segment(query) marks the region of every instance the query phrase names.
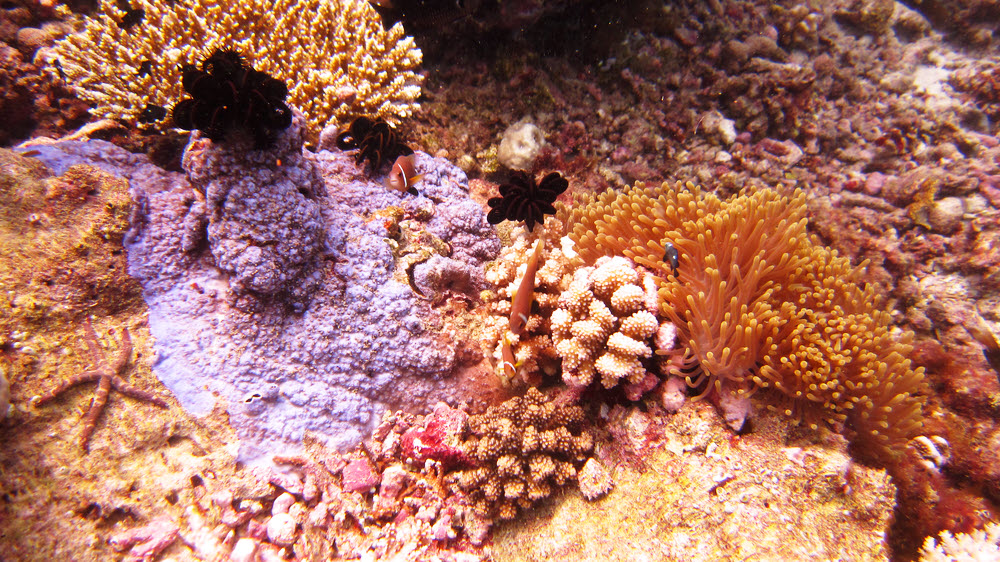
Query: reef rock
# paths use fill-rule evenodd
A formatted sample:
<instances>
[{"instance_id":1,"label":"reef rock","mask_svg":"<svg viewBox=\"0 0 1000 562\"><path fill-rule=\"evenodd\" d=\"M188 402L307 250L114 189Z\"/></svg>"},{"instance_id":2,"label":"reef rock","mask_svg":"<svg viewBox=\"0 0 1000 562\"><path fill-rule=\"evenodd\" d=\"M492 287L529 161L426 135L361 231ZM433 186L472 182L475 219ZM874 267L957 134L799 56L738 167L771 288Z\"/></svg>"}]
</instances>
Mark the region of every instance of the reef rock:
<instances>
[{"instance_id":1,"label":"reef rock","mask_svg":"<svg viewBox=\"0 0 1000 562\"><path fill-rule=\"evenodd\" d=\"M299 302L308 298L321 280L317 272L323 262L318 257L324 250L325 229L317 197L325 193L323 182L315 163L301 154L301 128L293 128L273 150L242 150L237 146L213 143L206 138L195 138L185 150L183 165L193 186L204 196L205 217L200 222L206 223L208 243L217 267L231 274L230 289L268 295L285 292ZM197 241L201 232L192 232L191 237Z\"/></svg>"},{"instance_id":2,"label":"reef rock","mask_svg":"<svg viewBox=\"0 0 1000 562\"><path fill-rule=\"evenodd\" d=\"M492 554L497 561L553 559L566 560L785 560L807 561L846 560L889 561L889 551L885 539L893 516L896 489L886 471L855 464L847 453L847 441L828 431L803 438L801 430L791 428L782 414L762 409L753 433L736 437L707 402L688 402L675 414L665 418L633 408L608 416L611 434L623 435L628 424L645 428L635 439L615 439L615 446L630 446L643 462L637 466L613 450L604 453L614 475L614 490L595 503L586 499L587 468L580 473L581 493L569 491L524 514L517 524L495 528Z\"/></svg>"},{"instance_id":3,"label":"reef rock","mask_svg":"<svg viewBox=\"0 0 1000 562\"><path fill-rule=\"evenodd\" d=\"M500 245L481 207L469 200L466 174L446 161L417 152L416 168L423 176L417 196L386 189L380 177L368 178L355 164L352 155L334 151L310 152L302 148L301 116L279 136L273 148L260 152L236 145L213 144L194 135L183 158L187 175L165 171L104 141L62 142L37 148L36 157L58 174L75 163L87 163L129 180L134 206L131 229L125 241L130 273L142 283L156 355L153 371L190 412L207 415L218 398L224 401L241 442L240 457L244 461L296 449L307 431L331 446L348 448L368 434L386 408L426 409L440 400L455 401L461 389L446 379L456 369L456 349L467 336L457 321L442 316L413 288L413 267L437 255L453 260L452 268L469 272L470 283L448 283L447 292L466 291L465 300L477 301L483 264L497 255Z\"/></svg>"}]
</instances>

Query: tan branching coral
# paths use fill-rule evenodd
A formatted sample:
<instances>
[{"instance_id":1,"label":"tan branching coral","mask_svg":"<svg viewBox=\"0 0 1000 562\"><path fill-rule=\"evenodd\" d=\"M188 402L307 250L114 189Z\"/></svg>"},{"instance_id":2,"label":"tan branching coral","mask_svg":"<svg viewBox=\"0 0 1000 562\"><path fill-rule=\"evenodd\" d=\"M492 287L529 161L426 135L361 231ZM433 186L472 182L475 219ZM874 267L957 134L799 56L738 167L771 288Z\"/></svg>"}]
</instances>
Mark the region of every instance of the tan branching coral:
<instances>
[{"instance_id":1,"label":"tan branching coral","mask_svg":"<svg viewBox=\"0 0 1000 562\"><path fill-rule=\"evenodd\" d=\"M135 122L148 103L169 108L182 98L182 66L195 63L219 48L235 48L248 58L253 67L283 81L289 87L288 104L305 114L310 135L315 138L328 121L344 122L359 115L383 118L393 123L416 109L422 78L414 72L423 55L398 23L386 31L372 5L362 0L291 0L208 3L159 0L133 0L130 6L145 11L142 21L126 30L119 24L125 14L113 0L101 0L98 12L85 21L80 32L57 43L54 56L82 99L96 105L95 116Z\"/></svg>"},{"instance_id":2,"label":"tan branching coral","mask_svg":"<svg viewBox=\"0 0 1000 562\"><path fill-rule=\"evenodd\" d=\"M647 306L647 295L642 286L642 277L649 274L638 272L629 259L618 256L613 258L600 258L594 267L584 267L577 270L570 286L560 297L559 306L551 315L551 330L557 353L562 359L562 378L569 385L589 385L599 373L603 387L612 389L622 378L631 383L639 383L647 372L640 359L651 357L653 351L648 342L660 326L656 316L655 299Z\"/></svg>"},{"instance_id":3,"label":"tan branching coral","mask_svg":"<svg viewBox=\"0 0 1000 562\"><path fill-rule=\"evenodd\" d=\"M706 392L728 388L745 395L759 388L774 387L793 402L781 410L808 418L816 413L833 424L848 423L862 440L881 447L911 437L922 418L923 368L913 369L908 359L910 334L891 335L889 315L882 310L874 288L862 283L863 267L855 267L806 233L805 195L800 191L787 197L765 189L724 201L687 183L648 188L641 184L618 193L609 191L594 198L581 198L573 209L560 212L561 219L574 226L570 235L583 262L593 263L602 255L623 255L659 274L661 313L675 323L684 350L681 365L692 387L708 382ZM664 255L667 242L679 252L677 277ZM795 406L810 403L820 408L800 409Z\"/></svg>"},{"instance_id":4,"label":"tan branching coral","mask_svg":"<svg viewBox=\"0 0 1000 562\"><path fill-rule=\"evenodd\" d=\"M583 427L584 413L577 405L562 405L548 399L532 386L523 397L514 397L469 419L470 437L462 443L463 452L478 466L455 472L454 481L472 500L474 509L479 515L490 518L512 519L517 512L552 494L556 488L576 480L578 470L586 460L593 447L593 436Z\"/></svg>"},{"instance_id":5,"label":"tan branching coral","mask_svg":"<svg viewBox=\"0 0 1000 562\"><path fill-rule=\"evenodd\" d=\"M486 298L491 315L486 320L486 334L484 338L484 353L491 356L498 367L498 376L505 377L502 367L502 341L508 330L511 300L526 270L529 257L539 236L545 237L540 266L535 278L534 304L525 329L520 335L510 334L518 371L524 377L531 373L543 372L550 375L557 374L559 360L550 336L549 318L556 308L561 293L568 288L572 275L573 268L560 243L564 225L554 217L548 216L541 231L536 228L533 234L521 225L511 230L512 243L501 250L500 256L487 267L486 279L497 289ZM519 381L504 381L511 384Z\"/></svg>"}]
</instances>

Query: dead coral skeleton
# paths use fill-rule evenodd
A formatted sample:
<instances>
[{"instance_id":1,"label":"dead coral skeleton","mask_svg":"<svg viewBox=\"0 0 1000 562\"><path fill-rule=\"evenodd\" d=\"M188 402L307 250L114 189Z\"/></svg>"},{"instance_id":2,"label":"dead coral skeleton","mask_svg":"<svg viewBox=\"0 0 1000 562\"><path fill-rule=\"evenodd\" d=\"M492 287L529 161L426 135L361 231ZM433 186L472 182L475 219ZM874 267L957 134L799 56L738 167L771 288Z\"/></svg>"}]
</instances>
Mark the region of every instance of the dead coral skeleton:
<instances>
[{"instance_id":1,"label":"dead coral skeleton","mask_svg":"<svg viewBox=\"0 0 1000 562\"><path fill-rule=\"evenodd\" d=\"M123 327L119 352L113 364L108 363L90 319L84 322L84 340L87 346L92 365L90 370L72 377L44 394L33 398L32 402L36 405L42 405L53 400L78 384L97 381L98 385L90 406L84 418L80 441L82 450L87 453L89 440L95 429L97 420L103 411L112 388L128 396L166 408L168 403L155 395L139 389L126 382L121 376L128 367L132 353L132 343L127 327Z\"/></svg>"},{"instance_id":2,"label":"dead coral skeleton","mask_svg":"<svg viewBox=\"0 0 1000 562\"><path fill-rule=\"evenodd\" d=\"M165 518L161 518L153 521L147 525L140 528L126 530L116 534L108 539L108 543L118 552L124 552L128 550L125 560L134 561L142 561L153 560L162 551L172 544L179 537L179 529L176 524Z\"/></svg>"}]
</instances>

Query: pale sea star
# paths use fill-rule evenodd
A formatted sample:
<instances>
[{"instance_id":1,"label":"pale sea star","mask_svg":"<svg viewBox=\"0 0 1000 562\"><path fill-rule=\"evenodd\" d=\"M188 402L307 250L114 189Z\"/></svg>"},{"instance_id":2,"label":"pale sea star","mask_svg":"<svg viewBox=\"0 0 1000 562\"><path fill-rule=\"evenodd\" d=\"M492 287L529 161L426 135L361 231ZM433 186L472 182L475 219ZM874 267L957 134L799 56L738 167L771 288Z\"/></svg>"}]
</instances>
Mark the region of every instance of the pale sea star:
<instances>
[{"instance_id":1,"label":"pale sea star","mask_svg":"<svg viewBox=\"0 0 1000 562\"><path fill-rule=\"evenodd\" d=\"M96 423L105 406L112 387L125 395L152 403L165 408L168 404L156 395L139 389L127 383L121 376L129 364L132 353L131 338L127 328L123 327L119 353L113 364L109 365L89 317L84 323L85 330L84 339L88 349L92 365L90 370L72 377L46 393L33 399L33 403L41 405L51 401L73 386L87 382L98 381L98 386L84 420L80 444L86 453L89 440L96 427Z\"/></svg>"}]
</instances>

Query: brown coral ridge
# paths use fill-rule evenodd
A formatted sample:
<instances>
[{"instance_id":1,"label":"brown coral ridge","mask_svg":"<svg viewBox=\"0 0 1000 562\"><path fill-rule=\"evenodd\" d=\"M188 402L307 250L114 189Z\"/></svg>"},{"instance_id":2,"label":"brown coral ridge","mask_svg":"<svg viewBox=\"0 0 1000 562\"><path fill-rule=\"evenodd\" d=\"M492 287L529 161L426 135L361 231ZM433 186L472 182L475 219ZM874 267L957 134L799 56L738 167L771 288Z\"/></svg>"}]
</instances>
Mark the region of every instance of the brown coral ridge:
<instances>
[{"instance_id":1,"label":"brown coral ridge","mask_svg":"<svg viewBox=\"0 0 1000 562\"><path fill-rule=\"evenodd\" d=\"M562 404L548 398L532 386L523 397L514 397L480 415L472 416L469 421L470 437L461 444L466 455L476 463L476 467L457 471L454 477L457 487L469 496L476 512L484 517L508 520L514 518L520 509L524 509L549 496L558 488L576 479L578 471L593 448L593 437L584 426L584 412L579 406Z\"/></svg>"},{"instance_id":2,"label":"brown coral ridge","mask_svg":"<svg viewBox=\"0 0 1000 562\"><path fill-rule=\"evenodd\" d=\"M763 387L781 391L771 406L811 423L820 418L839 428L844 422L856 435L856 441L881 454L913 437L923 421L922 406L926 389L923 368L913 368L908 358L912 333L892 334L889 314L883 311L875 288L861 282L865 264L857 268L807 234L805 196L800 190L788 197L768 188L724 201L689 184L648 187L640 183L619 193L610 191L580 200L565 221L573 226L571 236L583 261L593 264L601 255L623 255L659 273L661 312L677 326L682 349L681 368L691 386L707 385L703 393L728 390L746 396ZM663 256L667 241L679 251L677 277Z\"/></svg>"},{"instance_id":3,"label":"brown coral ridge","mask_svg":"<svg viewBox=\"0 0 1000 562\"><path fill-rule=\"evenodd\" d=\"M89 452L89 440L95 429L97 421L105 407L112 388L130 397L149 402L163 408L168 406L166 402L152 393L141 390L127 383L121 376L130 363L132 352L131 338L127 328L123 326L119 352L113 363L109 363L98 341L97 335L89 318L84 323L84 340L87 346L92 365L90 370L72 377L32 401L36 405L42 405L55 399L76 385L88 382L98 382L95 393L83 422L80 440L81 447L85 452Z\"/></svg>"}]
</instances>

